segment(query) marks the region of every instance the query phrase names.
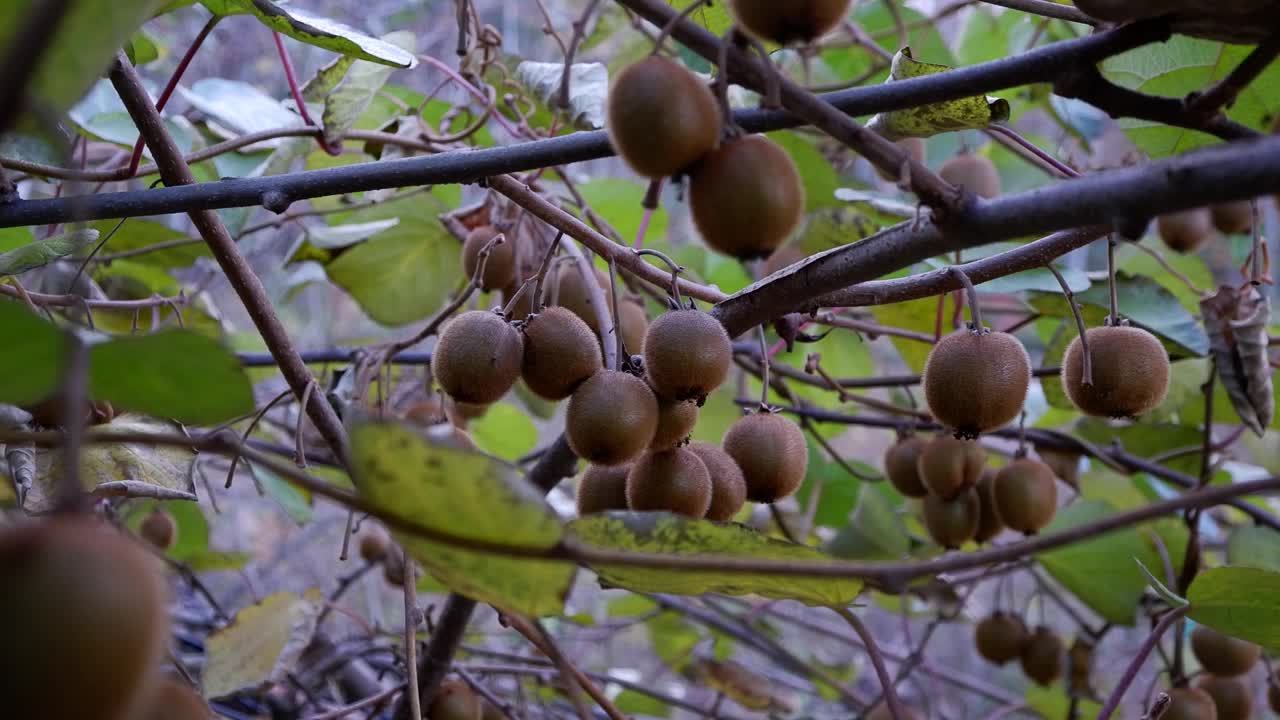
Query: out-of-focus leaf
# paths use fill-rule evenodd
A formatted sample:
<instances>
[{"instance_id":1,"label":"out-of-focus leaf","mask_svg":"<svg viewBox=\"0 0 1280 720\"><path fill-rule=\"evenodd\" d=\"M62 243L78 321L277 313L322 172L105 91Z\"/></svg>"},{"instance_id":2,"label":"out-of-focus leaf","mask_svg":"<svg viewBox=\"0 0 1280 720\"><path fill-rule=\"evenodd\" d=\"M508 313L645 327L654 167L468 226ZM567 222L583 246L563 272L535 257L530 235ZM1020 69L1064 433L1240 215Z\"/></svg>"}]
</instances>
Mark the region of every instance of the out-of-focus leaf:
<instances>
[{"instance_id":1,"label":"out-of-focus leaf","mask_svg":"<svg viewBox=\"0 0 1280 720\"><path fill-rule=\"evenodd\" d=\"M277 593L239 611L231 624L211 634L206 641L206 664L202 677L203 691L206 698L221 698L242 690L256 689L273 682L283 682L293 670L306 647L310 644L324 600L321 591L313 588L300 597L290 592Z\"/></svg>"},{"instance_id":2,"label":"out-of-focus leaf","mask_svg":"<svg viewBox=\"0 0 1280 720\"><path fill-rule=\"evenodd\" d=\"M148 64L160 58L161 51L153 38L143 31L135 32L124 48L131 63L136 66Z\"/></svg>"},{"instance_id":3,"label":"out-of-focus leaf","mask_svg":"<svg viewBox=\"0 0 1280 720\"><path fill-rule=\"evenodd\" d=\"M853 560L899 560L909 552L910 541L905 525L879 487L863 484L852 517L824 549L836 557Z\"/></svg>"},{"instance_id":4,"label":"out-of-focus leaf","mask_svg":"<svg viewBox=\"0 0 1280 720\"><path fill-rule=\"evenodd\" d=\"M732 24L732 19L729 14L725 3L706 4L690 13L690 19L717 36L722 36ZM689 5L682 0L667 0L667 4L680 11L684 11Z\"/></svg>"},{"instance_id":5,"label":"out-of-focus leaf","mask_svg":"<svg viewBox=\"0 0 1280 720\"><path fill-rule=\"evenodd\" d=\"M220 15L251 14L268 27L301 42L360 59L407 69L415 66L417 61L413 54L391 43L371 37L342 23L312 13L294 5L282 5L270 0L200 0L210 11Z\"/></svg>"},{"instance_id":6,"label":"out-of-focus leaf","mask_svg":"<svg viewBox=\"0 0 1280 720\"><path fill-rule=\"evenodd\" d=\"M250 464L251 471L255 476L266 495L275 500L290 518L299 525L304 525L311 521L314 514L310 502L309 496L297 487L289 483L264 466L254 464Z\"/></svg>"},{"instance_id":7,"label":"out-of-focus leaf","mask_svg":"<svg viewBox=\"0 0 1280 720\"><path fill-rule=\"evenodd\" d=\"M326 250L335 250L345 248L368 239L399 224L400 218L387 218L387 219L362 223L356 223L308 228L306 232L307 242L318 248Z\"/></svg>"},{"instance_id":8,"label":"out-of-focus leaf","mask_svg":"<svg viewBox=\"0 0 1280 720\"><path fill-rule=\"evenodd\" d=\"M54 237L36 241L6 253L0 254L0 277L7 275L16 275L47 264L57 259L74 253L95 243L99 236L99 231L91 229L80 229L61 234Z\"/></svg>"},{"instance_id":9,"label":"out-of-focus leaf","mask_svg":"<svg viewBox=\"0 0 1280 720\"><path fill-rule=\"evenodd\" d=\"M33 314L23 305L13 302L0 302L0 341L5 349L0 354L0 402L22 405L35 403L48 397L59 384L67 350L67 338L59 329Z\"/></svg>"},{"instance_id":10,"label":"out-of-focus leaf","mask_svg":"<svg viewBox=\"0 0 1280 720\"><path fill-rule=\"evenodd\" d=\"M1241 420L1258 436L1262 436L1274 416L1274 392L1268 345L1269 341L1270 303L1268 297L1252 286L1242 291L1224 285L1218 293L1202 301L1203 316L1218 374Z\"/></svg>"},{"instance_id":11,"label":"out-of-focus leaf","mask_svg":"<svg viewBox=\"0 0 1280 720\"><path fill-rule=\"evenodd\" d=\"M197 109L213 117L228 131L234 134L244 134L302 125L302 118L278 101L252 84L221 78L205 78L195 82L189 90L180 84L178 91L184 99ZM291 139L283 138L264 142L263 146L278 147Z\"/></svg>"},{"instance_id":12,"label":"out-of-focus leaf","mask_svg":"<svg viewBox=\"0 0 1280 720\"><path fill-rule=\"evenodd\" d=\"M766 677L752 671L741 664L732 660L721 661L705 659L695 662L694 670L706 685L750 710L766 710L774 704L774 693L771 681Z\"/></svg>"},{"instance_id":13,"label":"out-of-focus leaf","mask_svg":"<svg viewBox=\"0 0 1280 720\"><path fill-rule=\"evenodd\" d=\"M119 228L104 247L103 252L114 253L148 248L163 243L174 243L191 237L161 222L137 219L130 219ZM194 242L164 248L128 257L129 262L161 268L166 271L190 266L200 257L206 257L210 255L207 245L196 237ZM92 227L101 233L109 233L118 222L113 220L92 222Z\"/></svg>"},{"instance_id":14,"label":"out-of-focus leaf","mask_svg":"<svg viewBox=\"0 0 1280 720\"><path fill-rule=\"evenodd\" d=\"M538 438L537 428L527 414L517 407L509 403L496 403L488 408L483 416L470 422L468 429L471 436L479 448L491 454L506 460L513 461L533 450Z\"/></svg>"},{"instance_id":15,"label":"out-of-focus leaf","mask_svg":"<svg viewBox=\"0 0 1280 720\"><path fill-rule=\"evenodd\" d=\"M1004 99L976 96L878 114L868 121L868 128L892 140L899 140L909 137L929 137L941 133L969 129L978 129L1009 119L1010 105ZM926 76L946 72L950 67L918 61L912 55L910 48L902 48L893 58L888 82Z\"/></svg>"},{"instance_id":16,"label":"out-of-focus leaf","mask_svg":"<svg viewBox=\"0 0 1280 720\"><path fill-rule=\"evenodd\" d=\"M358 121L395 69L386 65L357 59L350 67L336 87L324 96L324 108L322 117L325 139L332 144L338 142ZM413 33L405 31L396 31L383 36L382 41L390 45L402 48L411 53L416 50L416 39Z\"/></svg>"},{"instance_id":17,"label":"out-of-focus leaf","mask_svg":"<svg viewBox=\"0 0 1280 720\"><path fill-rule=\"evenodd\" d=\"M1227 561L1230 565L1251 567L1280 573L1280 532L1261 526L1244 526L1232 531L1227 548Z\"/></svg>"},{"instance_id":18,"label":"out-of-focus leaf","mask_svg":"<svg viewBox=\"0 0 1280 720\"><path fill-rule=\"evenodd\" d=\"M1280 604L1280 573L1256 568L1228 566L1205 570L1198 574L1187 591L1192 608L1189 617L1197 622L1234 637L1256 643L1273 652L1280 651L1280 615L1274 611Z\"/></svg>"},{"instance_id":19,"label":"out-of-focus leaf","mask_svg":"<svg viewBox=\"0 0 1280 720\"><path fill-rule=\"evenodd\" d=\"M573 126L582 129L598 129L604 127L605 103L608 94L609 80L607 67L600 63L574 63L570 69L569 105L568 110ZM563 63L550 63L523 61L516 68L517 78L548 106L556 107L559 101L564 67Z\"/></svg>"},{"instance_id":20,"label":"out-of-focus leaf","mask_svg":"<svg viewBox=\"0 0 1280 720\"><path fill-rule=\"evenodd\" d=\"M812 211L821 208L837 207L843 204L836 196L836 191L839 187L839 178L830 161L819 152L813 141L793 131L783 131L770 134L770 138L787 152L795 163L805 188L806 209ZM852 237L846 237L838 244L845 244L861 238L856 235Z\"/></svg>"}]
</instances>

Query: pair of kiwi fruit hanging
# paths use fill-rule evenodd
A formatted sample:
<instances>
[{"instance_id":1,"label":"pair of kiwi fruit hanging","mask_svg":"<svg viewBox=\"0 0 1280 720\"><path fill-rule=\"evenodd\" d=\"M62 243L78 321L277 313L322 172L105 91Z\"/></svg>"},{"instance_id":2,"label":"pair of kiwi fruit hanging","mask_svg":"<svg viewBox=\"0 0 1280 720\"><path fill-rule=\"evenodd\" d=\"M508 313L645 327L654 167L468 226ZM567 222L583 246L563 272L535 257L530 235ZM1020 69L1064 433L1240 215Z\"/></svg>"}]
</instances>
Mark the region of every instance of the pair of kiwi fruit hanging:
<instances>
[{"instance_id":1,"label":"pair of kiwi fruit hanging","mask_svg":"<svg viewBox=\"0 0 1280 720\"><path fill-rule=\"evenodd\" d=\"M999 533L998 528L993 531L983 517L983 500L977 488L982 475L986 456L985 451L978 443L949 436L939 436L920 443L918 438L908 438L890 450L886 459L886 470L892 483L901 490L915 493L913 497L923 497L922 520L931 538L944 548L955 549L978 536L980 528L989 533ZM912 454L917 455L913 476L905 462Z\"/></svg>"},{"instance_id":2,"label":"pair of kiwi fruit hanging","mask_svg":"<svg viewBox=\"0 0 1280 720\"><path fill-rule=\"evenodd\" d=\"M1238 201L1166 214L1157 218L1157 233L1161 240L1169 249L1179 253L1195 253L1219 236L1249 233L1253 227L1253 207L1250 201Z\"/></svg>"},{"instance_id":3,"label":"pair of kiwi fruit hanging","mask_svg":"<svg viewBox=\"0 0 1280 720\"><path fill-rule=\"evenodd\" d=\"M1031 637L1031 633L1021 618L1015 615L998 611L977 624L975 631L975 645L978 652L985 660L997 665L1003 665L1011 661L1020 659L1025 648Z\"/></svg>"},{"instance_id":4,"label":"pair of kiwi fruit hanging","mask_svg":"<svg viewBox=\"0 0 1280 720\"><path fill-rule=\"evenodd\" d=\"M1158 339L1148 331L1127 325L1111 325L1087 330L1085 336L1091 360L1092 384L1084 384L1084 345L1078 335L1067 348L1062 365L1062 380L1067 396L1076 407L1087 415L1123 419L1137 417L1158 407L1166 396L1170 374L1170 364L1167 352Z\"/></svg>"}]
</instances>

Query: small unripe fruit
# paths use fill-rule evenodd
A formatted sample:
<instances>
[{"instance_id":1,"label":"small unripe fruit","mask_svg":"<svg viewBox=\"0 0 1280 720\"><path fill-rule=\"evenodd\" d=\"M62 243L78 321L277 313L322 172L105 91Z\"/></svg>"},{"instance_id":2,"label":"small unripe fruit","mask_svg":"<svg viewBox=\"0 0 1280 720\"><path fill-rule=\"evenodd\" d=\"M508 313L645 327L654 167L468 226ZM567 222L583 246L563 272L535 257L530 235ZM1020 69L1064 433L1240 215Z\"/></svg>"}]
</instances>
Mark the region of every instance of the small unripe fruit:
<instances>
[{"instance_id":1,"label":"small unripe fruit","mask_svg":"<svg viewBox=\"0 0 1280 720\"><path fill-rule=\"evenodd\" d=\"M947 160L939 169L939 176L950 184L961 187L977 196L988 199L996 197L1001 194L1001 183L999 174L991 160L984 156L971 153L961 153Z\"/></svg>"},{"instance_id":2,"label":"small unripe fruit","mask_svg":"<svg viewBox=\"0 0 1280 720\"><path fill-rule=\"evenodd\" d=\"M1062 642L1049 628L1043 626L1036 629L1028 639L1020 656L1021 667L1027 676L1042 686L1047 686L1056 680L1062 672L1064 649Z\"/></svg>"},{"instance_id":3,"label":"small unripe fruit","mask_svg":"<svg viewBox=\"0 0 1280 720\"><path fill-rule=\"evenodd\" d=\"M570 396L581 383L603 368L600 344L590 327L572 312L562 307L551 307L539 312L526 322L523 329L524 346L521 373L522 378L533 393L548 400L561 400Z\"/></svg>"},{"instance_id":4,"label":"small unripe fruit","mask_svg":"<svg viewBox=\"0 0 1280 720\"><path fill-rule=\"evenodd\" d=\"M724 326L709 314L696 310L676 310L658 317L648 328L643 347L645 371L654 390L661 397L673 400L700 400L721 385L727 377L732 358L732 344Z\"/></svg>"},{"instance_id":5,"label":"small unripe fruit","mask_svg":"<svg viewBox=\"0 0 1280 720\"><path fill-rule=\"evenodd\" d=\"M928 494L928 489L921 480L918 470L918 459L923 449L930 440L917 436L910 436L902 439L886 451L884 462L885 473L893 486L904 496L914 498L921 498Z\"/></svg>"},{"instance_id":6,"label":"small unripe fruit","mask_svg":"<svg viewBox=\"0 0 1280 720\"><path fill-rule=\"evenodd\" d=\"M994 482L994 503L997 514L1005 526L1025 534L1033 534L1049 524L1056 512L1057 502L1056 478L1048 466L1038 461L1025 458L1014 460L999 471Z\"/></svg>"},{"instance_id":7,"label":"small unripe fruit","mask_svg":"<svg viewBox=\"0 0 1280 720\"><path fill-rule=\"evenodd\" d=\"M733 459L720 447L704 442L692 442L687 449L699 457L707 468L712 484L712 499L706 514L707 519L715 521L729 521L742 509L746 500L747 486L741 470Z\"/></svg>"},{"instance_id":8,"label":"small unripe fruit","mask_svg":"<svg viewBox=\"0 0 1280 720\"><path fill-rule=\"evenodd\" d=\"M997 612L978 624L975 631L975 644L980 655L988 661L998 665L1003 665L1012 660L1020 658L1022 651L1030 636L1029 630L1018 616Z\"/></svg>"},{"instance_id":9,"label":"small unripe fruit","mask_svg":"<svg viewBox=\"0 0 1280 720\"><path fill-rule=\"evenodd\" d=\"M145 697L130 716L130 720L209 720L214 717L208 705L190 686L168 675L152 681L152 686L144 691Z\"/></svg>"},{"instance_id":10,"label":"small unripe fruit","mask_svg":"<svg viewBox=\"0 0 1280 720\"><path fill-rule=\"evenodd\" d=\"M495 244L490 250L479 285L480 290L488 292L512 285L515 280L517 257L512 236L504 236L504 240L499 244ZM480 263L480 255L486 245L501 233L493 227L488 225L475 228L466 237L462 250L463 269L468 278L474 278Z\"/></svg>"},{"instance_id":11,"label":"small unripe fruit","mask_svg":"<svg viewBox=\"0 0 1280 720\"><path fill-rule=\"evenodd\" d=\"M1157 233L1166 246L1170 249L1180 253L1191 253L1197 251L1209 241L1217 236L1209 208L1197 208L1192 210L1178 212L1160 216L1157 220Z\"/></svg>"},{"instance_id":12,"label":"small unripe fruit","mask_svg":"<svg viewBox=\"0 0 1280 720\"><path fill-rule=\"evenodd\" d=\"M913 137L898 140L896 144L905 149L911 158L922 165L926 163L927 159L926 142L923 138ZM876 171L879 176L887 182L898 182L901 178L897 177L897 172L891 175L877 166Z\"/></svg>"},{"instance_id":13,"label":"small unripe fruit","mask_svg":"<svg viewBox=\"0 0 1280 720\"><path fill-rule=\"evenodd\" d=\"M961 492L975 485L981 476L986 458L985 451L977 442L945 436L939 436L928 442L921 451L917 463L917 473L930 494L945 499L953 498Z\"/></svg>"},{"instance_id":14,"label":"small unripe fruit","mask_svg":"<svg viewBox=\"0 0 1280 720\"><path fill-rule=\"evenodd\" d=\"M427 720L483 720L482 699L465 682L449 679L442 683L427 712Z\"/></svg>"},{"instance_id":15,"label":"small unripe fruit","mask_svg":"<svg viewBox=\"0 0 1280 720\"><path fill-rule=\"evenodd\" d=\"M1253 714L1253 697L1247 684L1239 678L1227 678L1210 675L1203 677L1195 686L1210 696L1216 709L1218 720L1249 720Z\"/></svg>"},{"instance_id":16,"label":"small unripe fruit","mask_svg":"<svg viewBox=\"0 0 1280 720\"><path fill-rule=\"evenodd\" d=\"M689 401L678 401L659 398L659 419L654 438L650 446L651 450L665 450L676 446L687 439L697 423L699 412L697 405Z\"/></svg>"},{"instance_id":17,"label":"small unripe fruit","mask_svg":"<svg viewBox=\"0 0 1280 720\"><path fill-rule=\"evenodd\" d=\"M161 551L166 551L172 548L176 540L177 526L171 514L157 507L144 519L139 527L139 534L148 542Z\"/></svg>"},{"instance_id":18,"label":"small unripe fruit","mask_svg":"<svg viewBox=\"0 0 1280 720\"><path fill-rule=\"evenodd\" d=\"M808 450L803 434L796 424L779 415L766 412L760 412L740 418L727 431L722 441L722 447L741 469L747 486L747 498L755 502L772 503L791 495L799 488L807 472Z\"/></svg>"},{"instance_id":19,"label":"small unripe fruit","mask_svg":"<svg viewBox=\"0 0 1280 720\"><path fill-rule=\"evenodd\" d=\"M651 512L664 511L696 518L704 518L712 500L712 483L706 467L697 454L682 448L645 453L636 461L627 477L626 488L628 507L636 512Z\"/></svg>"},{"instance_id":20,"label":"small unripe fruit","mask_svg":"<svg viewBox=\"0 0 1280 720\"><path fill-rule=\"evenodd\" d=\"M721 128L718 106L707 84L680 64L659 56L652 56L626 67L616 78L609 92L607 106L607 125L612 145L625 162L637 173L655 180L681 172L715 148L719 141Z\"/></svg>"},{"instance_id":21,"label":"small unripe fruit","mask_svg":"<svg viewBox=\"0 0 1280 720\"><path fill-rule=\"evenodd\" d=\"M1161 720L1218 720L1218 714L1212 699L1206 692L1198 688L1174 688L1167 691L1171 701Z\"/></svg>"},{"instance_id":22,"label":"small unripe fruit","mask_svg":"<svg viewBox=\"0 0 1280 720\"><path fill-rule=\"evenodd\" d=\"M1092 385L1083 385L1083 347L1078 336L1068 347L1063 360L1062 379L1065 391L1073 404L1085 414L1101 417L1128 418L1139 416L1156 408L1163 402L1168 388L1170 368L1167 352L1153 334L1135 327L1117 326L1089 329L1086 336L1092 361Z\"/></svg>"},{"instance_id":23,"label":"small unripe fruit","mask_svg":"<svg viewBox=\"0 0 1280 720\"><path fill-rule=\"evenodd\" d=\"M1250 201L1245 200L1214 205L1210 209L1213 225L1220 232L1224 234L1241 234L1250 232L1253 226L1253 209Z\"/></svg>"},{"instance_id":24,"label":"small unripe fruit","mask_svg":"<svg viewBox=\"0 0 1280 720\"><path fill-rule=\"evenodd\" d=\"M978 528L973 539L979 544L988 542L1005 529L1005 525L997 512L994 495L994 485L997 471L985 468L975 488L980 500L980 507Z\"/></svg>"},{"instance_id":25,"label":"small unripe fruit","mask_svg":"<svg viewBox=\"0 0 1280 720\"><path fill-rule=\"evenodd\" d=\"M569 445L579 457L596 464L613 465L624 463L635 458L651 444L657 429L659 412L657 399L647 384L637 377L620 371L602 370L583 383L569 399L566 417L566 434Z\"/></svg>"},{"instance_id":26,"label":"small unripe fruit","mask_svg":"<svg viewBox=\"0 0 1280 720\"><path fill-rule=\"evenodd\" d=\"M926 496L923 500L923 522L931 538L942 547L949 549L956 549L974 537L977 530L980 510L980 501L976 491L971 487L964 490L952 499L947 500L932 494Z\"/></svg>"},{"instance_id":27,"label":"small unripe fruit","mask_svg":"<svg viewBox=\"0 0 1280 720\"><path fill-rule=\"evenodd\" d=\"M362 529L359 544L360 557L367 563L378 563L385 559L392 545L390 536L384 528L379 525L371 525Z\"/></svg>"},{"instance_id":28,"label":"small unripe fruit","mask_svg":"<svg viewBox=\"0 0 1280 720\"><path fill-rule=\"evenodd\" d=\"M939 422L964 437L975 437L979 434L1003 427L1019 416L1031 381L1030 359L1023 345L1011 334L1000 332L985 332L981 334L968 330L961 330L943 338L931 351L927 359L923 379L924 392L929 410Z\"/></svg>"},{"instance_id":29,"label":"small unripe fruit","mask_svg":"<svg viewBox=\"0 0 1280 720\"><path fill-rule=\"evenodd\" d=\"M631 463L613 466L588 465L577 487L576 496L578 515L585 516L590 514L629 509L626 492L626 481L632 467Z\"/></svg>"},{"instance_id":30,"label":"small unripe fruit","mask_svg":"<svg viewBox=\"0 0 1280 720\"><path fill-rule=\"evenodd\" d=\"M648 330L649 322L644 306L639 302L628 300L621 300L618 306L618 323L620 327L625 350L631 355L642 353L644 340Z\"/></svg>"},{"instance_id":31,"label":"small unripe fruit","mask_svg":"<svg viewBox=\"0 0 1280 720\"><path fill-rule=\"evenodd\" d=\"M847 16L852 0L791 0L785 3L774 0L729 0L728 4L737 25L756 37L784 45L797 41L810 42L834 29Z\"/></svg>"},{"instance_id":32,"label":"small unripe fruit","mask_svg":"<svg viewBox=\"0 0 1280 720\"><path fill-rule=\"evenodd\" d=\"M1224 677L1234 677L1248 673L1257 662L1262 651L1258 645L1219 632L1205 625L1197 625L1191 636L1191 645L1193 653L1204 669L1212 674Z\"/></svg>"},{"instance_id":33,"label":"small unripe fruit","mask_svg":"<svg viewBox=\"0 0 1280 720\"><path fill-rule=\"evenodd\" d=\"M691 170L689 194L691 211L696 226L707 245L720 252L739 259L749 260L767 256L784 243L802 219L805 208L805 190L795 163L784 149L763 136L751 135L729 142L705 157Z\"/></svg>"},{"instance_id":34,"label":"small unripe fruit","mask_svg":"<svg viewBox=\"0 0 1280 720\"><path fill-rule=\"evenodd\" d=\"M460 315L448 324L442 332L433 352L432 368L435 379L449 396L458 401L479 404L490 404L500 399L511 389L520 374L523 357L523 341L519 332L496 313L484 311L470 311Z\"/></svg>"}]
</instances>

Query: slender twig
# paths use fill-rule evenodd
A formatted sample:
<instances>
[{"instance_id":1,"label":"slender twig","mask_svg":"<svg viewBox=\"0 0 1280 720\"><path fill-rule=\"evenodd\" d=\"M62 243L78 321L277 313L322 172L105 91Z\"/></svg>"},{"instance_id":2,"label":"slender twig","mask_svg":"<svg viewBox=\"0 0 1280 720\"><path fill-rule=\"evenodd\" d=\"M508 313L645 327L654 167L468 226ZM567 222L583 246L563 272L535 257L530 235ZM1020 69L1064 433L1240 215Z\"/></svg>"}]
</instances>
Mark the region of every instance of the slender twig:
<instances>
[{"instance_id":1,"label":"slender twig","mask_svg":"<svg viewBox=\"0 0 1280 720\"><path fill-rule=\"evenodd\" d=\"M876 673L891 716L896 720L906 720L909 716L901 704L894 687L894 683L890 677L879 649L874 637L862 621L847 608L836 607L832 610L850 625L861 641Z\"/></svg>"},{"instance_id":2,"label":"slender twig","mask_svg":"<svg viewBox=\"0 0 1280 720\"><path fill-rule=\"evenodd\" d=\"M1069 304L1076 324L1082 352L1082 383L1086 386L1093 385L1092 364L1092 358L1088 343L1086 326L1073 292L1065 279L1052 263L1046 266L1057 280Z\"/></svg>"},{"instance_id":3,"label":"slender twig","mask_svg":"<svg viewBox=\"0 0 1280 720\"><path fill-rule=\"evenodd\" d=\"M559 108L568 109L570 105L571 87L571 70L574 58L585 35L588 22L599 4L599 0L590 0L582 14L573 24L573 32L565 55L564 66L561 83L557 96Z\"/></svg>"},{"instance_id":4,"label":"slender twig","mask_svg":"<svg viewBox=\"0 0 1280 720\"><path fill-rule=\"evenodd\" d=\"M289 88L298 112L304 124L310 126L315 125L311 118L296 77L296 73L290 56L284 44L282 33L273 30L273 38ZM332 156L340 155L342 150L339 144L331 144L325 134L324 130L320 129L316 133L317 144L328 154Z\"/></svg>"},{"instance_id":5,"label":"slender twig","mask_svg":"<svg viewBox=\"0 0 1280 720\"><path fill-rule=\"evenodd\" d=\"M419 692L418 666L416 657L417 647L417 630L416 626L418 610L416 606L416 565L414 559L407 550L401 550L404 569L402 583L404 618L404 639L407 669L407 692L412 718L422 718L421 700ZM390 552L395 552L394 547Z\"/></svg>"},{"instance_id":6,"label":"slender twig","mask_svg":"<svg viewBox=\"0 0 1280 720\"><path fill-rule=\"evenodd\" d=\"M505 615L507 622L556 664L566 676L566 680L572 678L606 713L613 720L630 720L627 716L620 711L591 678L581 671L562 651L554 639L541 623L534 621L529 621L517 616Z\"/></svg>"},{"instance_id":7,"label":"slender twig","mask_svg":"<svg viewBox=\"0 0 1280 720\"><path fill-rule=\"evenodd\" d=\"M1107 320L1108 325L1118 326L1120 322L1118 303L1118 290L1116 272L1115 250L1117 243L1116 235L1112 234L1107 240L1107 264L1110 313Z\"/></svg>"},{"instance_id":8,"label":"slender twig","mask_svg":"<svg viewBox=\"0 0 1280 720\"><path fill-rule=\"evenodd\" d=\"M83 339L73 332L66 335L66 355L60 388L61 424L66 438L63 446L61 473L57 487L56 502L58 509L72 512L83 509L84 488L81 479L80 452L85 429L85 408L89 406L88 386L89 354Z\"/></svg>"},{"instance_id":9,"label":"slender twig","mask_svg":"<svg viewBox=\"0 0 1280 720\"><path fill-rule=\"evenodd\" d=\"M345 706L320 714L308 716L302 720L338 720L359 710L385 702L406 688L402 685L397 685Z\"/></svg>"},{"instance_id":10,"label":"slender twig","mask_svg":"<svg viewBox=\"0 0 1280 720\"><path fill-rule=\"evenodd\" d=\"M1145 640L1129 664L1117 685L1098 714L1097 720L1107 720L1118 707L1124 695L1149 655L1167 629L1188 613L1191 608L1187 605L1167 612L1160 620Z\"/></svg>"}]
</instances>

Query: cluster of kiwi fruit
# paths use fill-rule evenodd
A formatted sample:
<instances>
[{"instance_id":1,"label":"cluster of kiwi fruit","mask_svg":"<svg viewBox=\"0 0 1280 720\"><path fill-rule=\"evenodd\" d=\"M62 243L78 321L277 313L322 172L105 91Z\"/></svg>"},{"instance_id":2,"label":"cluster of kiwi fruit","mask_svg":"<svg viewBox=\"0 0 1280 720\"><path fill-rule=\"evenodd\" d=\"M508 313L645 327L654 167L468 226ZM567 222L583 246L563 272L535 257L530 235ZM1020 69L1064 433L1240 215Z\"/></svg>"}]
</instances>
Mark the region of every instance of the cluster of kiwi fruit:
<instances>
[{"instance_id":1,"label":"cluster of kiwi fruit","mask_svg":"<svg viewBox=\"0 0 1280 720\"><path fill-rule=\"evenodd\" d=\"M1242 679L1257 663L1262 652L1259 646L1219 632L1201 624L1192 631L1190 642L1193 654L1206 673L1193 686L1173 688L1167 691L1172 702L1163 717L1167 720L1246 720L1253 716L1253 699L1249 687Z\"/></svg>"},{"instance_id":2,"label":"cluster of kiwi fruit","mask_svg":"<svg viewBox=\"0 0 1280 720\"><path fill-rule=\"evenodd\" d=\"M1253 225L1253 210L1250 201L1237 201L1162 215L1157 220L1157 233L1162 241L1169 249L1179 253L1194 253L1219 236L1251 232Z\"/></svg>"},{"instance_id":3,"label":"cluster of kiwi fruit","mask_svg":"<svg viewBox=\"0 0 1280 720\"><path fill-rule=\"evenodd\" d=\"M1031 631L1018 615L997 611L977 624L975 628L975 645L979 655L989 662L998 665L1004 665L1016 659L1027 677L1042 686L1050 685L1063 674L1066 649L1060 638L1048 626L1041 626Z\"/></svg>"}]
</instances>

